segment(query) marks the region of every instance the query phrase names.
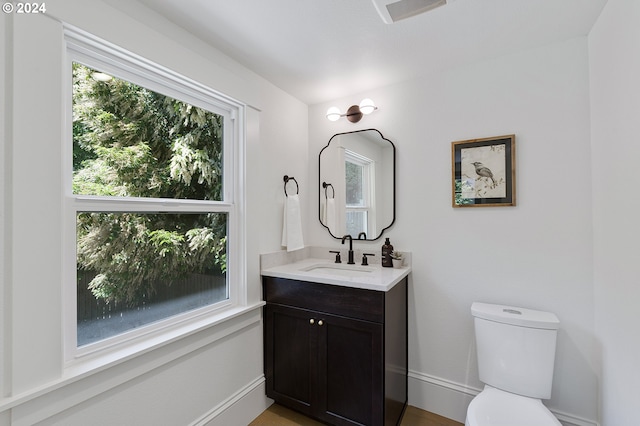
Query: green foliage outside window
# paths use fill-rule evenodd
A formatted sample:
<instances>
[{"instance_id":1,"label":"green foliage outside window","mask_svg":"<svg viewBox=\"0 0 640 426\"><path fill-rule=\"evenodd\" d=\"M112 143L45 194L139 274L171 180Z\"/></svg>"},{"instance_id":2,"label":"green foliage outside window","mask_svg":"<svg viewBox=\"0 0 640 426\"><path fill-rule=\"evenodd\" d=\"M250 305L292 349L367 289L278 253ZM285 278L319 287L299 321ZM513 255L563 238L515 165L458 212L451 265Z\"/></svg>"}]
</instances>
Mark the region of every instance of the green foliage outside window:
<instances>
[{"instance_id":1,"label":"green foliage outside window","mask_svg":"<svg viewBox=\"0 0 640 426\"><path fill-rule=\"evenodd\" d=\"M81 195L208 200L221 200L223 183L223 117L208 111L154 92L117 78L101 81L95 78L96 71L80 64L73 63L73 193ZM226 245L227 217L225 213L135 213L85 212L77 214L77 262L79 270L90 270L97 274L88 286L95 296L101 299L134 303L144 295L152 294L158 282L170 283L192 273L226 273Z\"/></svg>"},{"instance_id":2,"label":"green foliage outside window","mask_svg":"<svg viewBox=\"0 0 640 426\"><path fill-rule=\"evenodd\" d=\"M363 197L364 199L363 190L363 166L347 161L345 163L346 202L347 205L363 206Z\"/></svg>"}]
</instances>

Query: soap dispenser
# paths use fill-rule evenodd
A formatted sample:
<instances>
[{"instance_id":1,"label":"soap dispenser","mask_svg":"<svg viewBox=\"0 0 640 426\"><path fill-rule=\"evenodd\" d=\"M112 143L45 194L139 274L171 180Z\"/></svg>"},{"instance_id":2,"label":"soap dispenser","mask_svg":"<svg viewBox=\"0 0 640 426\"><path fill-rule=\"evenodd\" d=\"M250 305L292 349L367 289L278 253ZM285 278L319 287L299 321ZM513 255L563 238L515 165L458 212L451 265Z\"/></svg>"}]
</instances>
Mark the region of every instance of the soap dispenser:
<instances>
[{"instance_id":1,"label":"soap dispenser","mask_svg":"<svg viewBox=\"0 0 640 426\"><path fill-rule=\"evenodd\" d=\"M393 251L393 246L390 242L390 239L387 237L383 246L382 247L381 259L381 263L383 267L393 267L393 265L391 255Z\"/></svg>"}]
</instances>

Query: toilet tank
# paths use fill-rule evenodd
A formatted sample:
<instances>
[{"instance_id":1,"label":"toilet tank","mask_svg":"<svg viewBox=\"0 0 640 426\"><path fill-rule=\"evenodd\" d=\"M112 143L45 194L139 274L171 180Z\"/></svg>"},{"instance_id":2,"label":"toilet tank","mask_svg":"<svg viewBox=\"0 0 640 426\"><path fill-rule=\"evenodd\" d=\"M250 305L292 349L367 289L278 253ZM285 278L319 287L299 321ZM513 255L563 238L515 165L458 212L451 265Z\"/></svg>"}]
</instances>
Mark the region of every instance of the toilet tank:
<instances>
[{"instance_id":1,"label":"toilet tank","mask_svg":"<svg viewBox=\"0 0 640 426\"><path fill-rule=\"evenodd\" d=\"M559 321L556 315L552 313L508 306L474 302L471 307L474 323L476 339L479 375L481 382L505 391L533 398L548 399L551 395L557 333Z\"/></svg>"}]
</instances>

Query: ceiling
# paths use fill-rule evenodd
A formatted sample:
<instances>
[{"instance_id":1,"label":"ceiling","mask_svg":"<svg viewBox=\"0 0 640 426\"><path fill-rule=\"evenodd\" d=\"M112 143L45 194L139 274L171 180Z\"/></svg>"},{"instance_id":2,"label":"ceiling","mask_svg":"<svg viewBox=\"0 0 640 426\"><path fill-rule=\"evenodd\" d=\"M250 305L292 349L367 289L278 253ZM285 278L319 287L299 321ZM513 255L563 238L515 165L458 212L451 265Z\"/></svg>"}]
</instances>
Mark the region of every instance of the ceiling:
<instances>
[{"instance_id":1,"label":"ceiling","mask_svg":"<svg viewBox=\"0 0 640 426\"><path fill-rule=\"evenodd\" d=\"M448 4L425 13L391 24L384 24L371 0L138 0L171 21L205 41L302 101L310 105L388 85L453 66L458 66L588 34L607 0L448 0Z\"/></svg>"}]
</instances>

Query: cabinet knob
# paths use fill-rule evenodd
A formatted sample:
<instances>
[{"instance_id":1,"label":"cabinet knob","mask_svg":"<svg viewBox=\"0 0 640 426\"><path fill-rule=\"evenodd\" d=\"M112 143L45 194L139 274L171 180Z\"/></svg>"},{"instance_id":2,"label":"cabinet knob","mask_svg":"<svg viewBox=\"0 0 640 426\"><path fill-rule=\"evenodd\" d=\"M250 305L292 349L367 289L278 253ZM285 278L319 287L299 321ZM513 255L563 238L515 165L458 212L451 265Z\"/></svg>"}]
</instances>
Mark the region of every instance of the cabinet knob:
<instances>
[{"instance_id":1,"label":"cabinet knob","mask_svg":"<svg viewBox=\"0 0 640 426\"><path fill-rule=\"evenodd\" d=\"M318 323L319 326L322 326L323 325L323 321L321 320L319 320Z\"/></svg>"},{"instance_id":2,"label":"cabinet knob","mask_svg":"<svg viewBox=\"0 0 640 426\"><path fill-rule=\"evenodd\" d=\"M314 324L315 322L315 320L314 319L310 319L309 322L310 324Z\"/></svg>"}]
</instances>

